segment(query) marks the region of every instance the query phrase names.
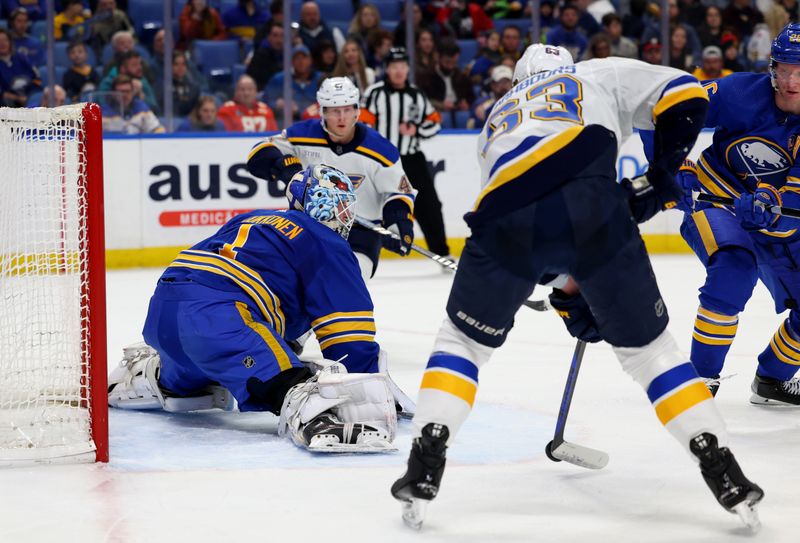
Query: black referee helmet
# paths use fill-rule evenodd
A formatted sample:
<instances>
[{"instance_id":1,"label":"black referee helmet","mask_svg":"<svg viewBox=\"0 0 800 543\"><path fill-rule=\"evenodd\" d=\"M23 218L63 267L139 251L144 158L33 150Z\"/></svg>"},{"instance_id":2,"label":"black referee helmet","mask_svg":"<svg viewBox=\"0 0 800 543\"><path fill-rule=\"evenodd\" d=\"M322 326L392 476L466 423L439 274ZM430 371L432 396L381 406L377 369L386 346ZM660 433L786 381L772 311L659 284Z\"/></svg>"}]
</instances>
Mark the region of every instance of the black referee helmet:
<instances>
[{"instance_id":1,"label":"black referee helmet","mask_svg":"<svg viewBox=\"0 0 800 543\"><path fill-rule=\"evenodd\" d=\"M402 61L408 63L409 61L409 57L404 47L394 47L390 49L390 50L384 60L384 65L387 66L393 62L397 62Z\"/></svg>"}]
</instances>

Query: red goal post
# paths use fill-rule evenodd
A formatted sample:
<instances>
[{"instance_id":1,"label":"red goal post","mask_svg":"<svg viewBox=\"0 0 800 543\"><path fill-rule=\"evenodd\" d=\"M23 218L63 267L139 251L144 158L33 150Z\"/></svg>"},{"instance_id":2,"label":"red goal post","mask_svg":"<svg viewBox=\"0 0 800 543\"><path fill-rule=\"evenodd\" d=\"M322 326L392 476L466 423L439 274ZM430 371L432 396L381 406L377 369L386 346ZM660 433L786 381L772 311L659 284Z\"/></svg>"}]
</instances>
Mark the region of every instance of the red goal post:
<instances>
[{"instance_id":1,"label":"red goal post","mask_svg":"<svg viewBox=\"0 0 800 543\"><path fill-rule=\"evenodd\" d=\"M102 139L101 109L94 103L54 108L14 109L0 108L0 326L0 465L108 461L108 433Z\"/></svg>"}]
</instances>

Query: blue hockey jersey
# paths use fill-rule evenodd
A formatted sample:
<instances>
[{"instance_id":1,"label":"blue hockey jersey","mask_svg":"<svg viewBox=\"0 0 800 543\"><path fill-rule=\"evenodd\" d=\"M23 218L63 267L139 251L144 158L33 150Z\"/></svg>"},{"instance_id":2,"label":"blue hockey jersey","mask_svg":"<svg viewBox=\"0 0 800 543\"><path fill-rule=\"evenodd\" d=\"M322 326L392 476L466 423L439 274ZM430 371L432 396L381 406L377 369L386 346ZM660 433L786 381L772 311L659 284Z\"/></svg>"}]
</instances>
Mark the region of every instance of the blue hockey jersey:
<instances>
[{"instance_id":1,"label":"blue hockey jersey","mask_svg":"<svg viewBox=\"0 0 800 543\"><path fill-rule=\"evenodd\" d=\"M376 372L379 346L375 341L375 327L372 301L363 280L356 260L347 242L335 232L299 211L270 211L256 210L233 218L212 236L181 252L162 275L164 279L189 280L220 290L246 295L275 331L286 339L295 339L313 327L325 359L341 360L350 372Z\"/></svg>"}]
</instances>

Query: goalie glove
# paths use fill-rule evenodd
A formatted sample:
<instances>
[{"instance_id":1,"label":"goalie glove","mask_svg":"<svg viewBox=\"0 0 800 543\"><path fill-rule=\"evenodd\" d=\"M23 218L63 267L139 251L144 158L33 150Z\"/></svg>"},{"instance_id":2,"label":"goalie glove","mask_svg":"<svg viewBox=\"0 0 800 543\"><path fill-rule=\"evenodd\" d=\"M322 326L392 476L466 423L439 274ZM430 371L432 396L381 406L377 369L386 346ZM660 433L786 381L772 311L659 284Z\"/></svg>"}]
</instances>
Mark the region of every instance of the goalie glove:
<instances>
[{"instance_id":1,"label":"goalie glove","mask_svg":"<svg viewBox=\"0 0 800 543\"><path fill-rule=\"evenodd\" d=\"M651 167L644 175L631 179L623 179L620 184L627 194L631 213L637 224L645 222L661 211L676 207L684 195L683 190L675 181L672 175L664 169Z\"/></svg>"},{"instance_id":2,"label":"goalie glove","mask_svg":"<svg viewBox=\"0 0 800 543\"><path fill-rule=\"evenodd\" d=\"M573 296L566 296L563 291L555 288L549 297L551 305L563 320L570 335L578 339L591 343L600 342L602 338L599 333L596 321L587 303L580 293Z\"/></svg>"},{"instance_id":3,"label":"goalie glove","mask_svg":"<svg viewBox=\"0 0 800 543\"><path fill-rule=\"evenodd\" d=\"M408 205L403 200L391 200L383 206L383 226L388 229L391 226L395 226L400 239L396 239L387 235L382 237L382 243L383 247L402 256L408 255L414 240L413 217Z\"/></svg>"},{"instance_id":4,"label":"goalie glove","mask_svg":"<svg viewBox=\"0 0 800 543\"><path fill-rule=\"evenodd\" d=\"M293 155L285 154L273 164L270 172L273 180L280 180L288 184L289 182L295 174L303 170L303 169L300 159Z\"/></svg>"}]
</instances>

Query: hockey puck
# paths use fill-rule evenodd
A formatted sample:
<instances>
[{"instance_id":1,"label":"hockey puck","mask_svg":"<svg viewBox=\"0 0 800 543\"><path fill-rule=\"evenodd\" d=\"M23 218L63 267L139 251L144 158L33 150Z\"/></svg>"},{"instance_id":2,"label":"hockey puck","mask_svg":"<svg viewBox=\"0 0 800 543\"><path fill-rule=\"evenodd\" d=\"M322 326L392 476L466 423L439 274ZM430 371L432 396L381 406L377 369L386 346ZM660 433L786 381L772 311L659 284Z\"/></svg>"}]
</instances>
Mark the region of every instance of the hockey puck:
<instances>
[{"instance_id":1,"label":"hockey puck","mask_svg":"<svg viewBox=\"0 0 800 543\"><path fill-rule=\"evenodd\" d=\"M554 457L552 453L553 441L551 441L546 445L545 452L546 454L549 459L554 462L561 462L562 460L558 458Z\"/></svg>"}]
</instances>

